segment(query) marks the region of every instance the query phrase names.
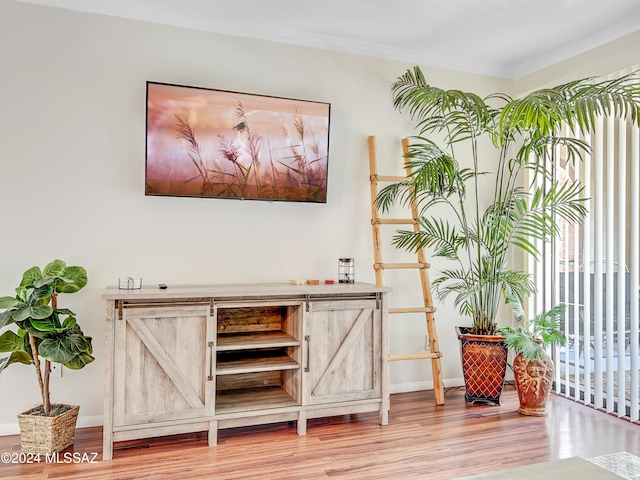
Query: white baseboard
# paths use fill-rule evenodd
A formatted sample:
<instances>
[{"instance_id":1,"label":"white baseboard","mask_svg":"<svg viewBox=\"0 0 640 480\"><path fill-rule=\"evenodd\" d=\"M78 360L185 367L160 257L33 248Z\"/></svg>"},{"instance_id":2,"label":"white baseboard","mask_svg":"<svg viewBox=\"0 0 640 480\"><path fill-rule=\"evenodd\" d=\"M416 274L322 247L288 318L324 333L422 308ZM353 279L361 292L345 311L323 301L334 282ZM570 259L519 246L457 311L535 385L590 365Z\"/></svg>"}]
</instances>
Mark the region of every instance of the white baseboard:
<instances>
[{"instance_id":1,"label":"white baseboard","mask_svg":"<svg viewBox=\"0 0 640 480\"><path fill-rule=\"evenodd\" d=\"M432 390L434 387L433 381L425 381L421 382L411 382L399 384L394 384L390 385L390 394L404 393L427 390ZM443 381L445 389L447 388L464 386L464 378L454 378L452 379L444 379Z\"/></svg>"}]
</instances>

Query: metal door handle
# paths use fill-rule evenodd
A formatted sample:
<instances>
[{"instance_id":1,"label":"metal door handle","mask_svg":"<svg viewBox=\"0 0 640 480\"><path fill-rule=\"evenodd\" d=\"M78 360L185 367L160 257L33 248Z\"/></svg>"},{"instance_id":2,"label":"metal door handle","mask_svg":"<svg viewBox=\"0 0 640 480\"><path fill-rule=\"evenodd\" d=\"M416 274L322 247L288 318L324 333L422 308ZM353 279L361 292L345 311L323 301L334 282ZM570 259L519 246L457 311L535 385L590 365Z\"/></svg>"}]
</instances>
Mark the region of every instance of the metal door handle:
<instances>
[{"instance_id":1,"label":"metal door handle","mask_svg":"<svg viewBox=\"0 0 640 480\"><path fill-rule=\"evenodd\" d=\"M210 360L209 367L209 372L208 381L213 381L214 379L213 372L214 352L214 342L208 342Z\"/></svg>"}]
</instances>

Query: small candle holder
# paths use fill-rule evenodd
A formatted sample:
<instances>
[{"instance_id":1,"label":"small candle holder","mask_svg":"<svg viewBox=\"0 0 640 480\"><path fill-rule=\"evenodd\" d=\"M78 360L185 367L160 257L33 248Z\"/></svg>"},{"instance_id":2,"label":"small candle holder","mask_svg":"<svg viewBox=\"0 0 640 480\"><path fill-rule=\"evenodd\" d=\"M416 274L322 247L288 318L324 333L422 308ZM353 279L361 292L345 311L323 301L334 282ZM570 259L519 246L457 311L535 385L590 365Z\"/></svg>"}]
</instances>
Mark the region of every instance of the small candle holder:
<instances>
[{"instance_id":1,"label":"small candle holder","mask_svg":"<svg viewBox=\"0 0 640 480\"><path fill-rule=\"evenodd\" d=\"M338 273L339 283L354 283L355 279L355 263L353 258L339 258L339 266Z\"/></svg>"}]
</instances>

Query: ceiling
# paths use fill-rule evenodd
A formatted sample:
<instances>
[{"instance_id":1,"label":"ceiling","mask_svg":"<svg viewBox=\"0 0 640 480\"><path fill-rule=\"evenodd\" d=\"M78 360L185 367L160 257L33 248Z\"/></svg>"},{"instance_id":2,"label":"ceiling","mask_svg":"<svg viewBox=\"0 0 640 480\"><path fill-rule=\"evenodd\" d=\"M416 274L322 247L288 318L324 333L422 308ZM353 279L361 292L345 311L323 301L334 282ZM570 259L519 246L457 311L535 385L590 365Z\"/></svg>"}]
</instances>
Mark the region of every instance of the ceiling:
<instances>
[{"instance_id":1,"label":"ceiling","mask_svg":"<svg viewBox=\"0 0 640 480\"><path fill-rule=\"evenodd\" d=\"M508 78L517 78L640 29L640 0L325 0L312 2L300 0L19 0L24 2L58 7L259 39L409 62Z\"/></svg>"}]
</instances>

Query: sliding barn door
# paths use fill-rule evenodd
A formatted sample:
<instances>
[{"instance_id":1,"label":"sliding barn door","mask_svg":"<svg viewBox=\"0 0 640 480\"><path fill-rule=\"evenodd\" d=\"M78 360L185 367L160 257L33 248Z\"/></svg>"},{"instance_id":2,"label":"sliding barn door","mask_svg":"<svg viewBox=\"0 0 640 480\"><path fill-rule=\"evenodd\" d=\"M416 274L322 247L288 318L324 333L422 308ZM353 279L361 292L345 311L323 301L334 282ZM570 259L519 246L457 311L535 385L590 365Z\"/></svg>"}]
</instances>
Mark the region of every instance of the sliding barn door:
<instances>
[{"instance_id":1,"label":"sliding barn door","mask_svg":"<svg viewBox=\"0 0 640 480\"><path fill-rule=\"evenodd\" d=\"M333 301L311 301L304 325L305 355L305 374L304 378L305 404L309 405L376 398L381 396L380 374L381 342L381 314L378 302L374 299L353 299Z\"/></svg>"},{"instance_id":2,"label":"sliding barn door","mask_svg":"<svg viewBox=\"0 0 640 480\"><path fill-rule=\"evenodd\" d=\"M212 403L215 384L208 368L214 368L207 336L216 331L211 327L212 319L209 313L209 304L186 304L179 306L125 306L121 319L116 320L115 333L114 404L114 426L135 424L164 422L204 417L207 403Z\"/></svg>"}]
</instances>

